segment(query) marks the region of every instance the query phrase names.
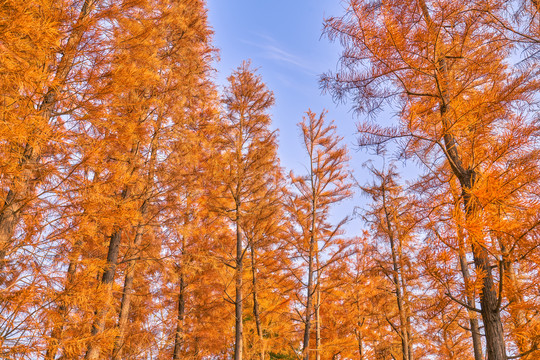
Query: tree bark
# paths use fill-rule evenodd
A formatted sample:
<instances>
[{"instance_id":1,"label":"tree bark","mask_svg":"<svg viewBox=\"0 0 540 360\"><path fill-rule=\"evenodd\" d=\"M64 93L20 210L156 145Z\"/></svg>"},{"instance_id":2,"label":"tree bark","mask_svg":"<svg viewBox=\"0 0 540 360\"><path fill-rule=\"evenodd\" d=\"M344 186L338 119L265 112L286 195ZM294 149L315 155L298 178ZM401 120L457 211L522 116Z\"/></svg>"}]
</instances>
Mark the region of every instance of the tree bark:
<instances>
[{"instance_id":1,"label":"tree bark","mask_svg":"<svg viewBox=\"0 0 540 360\"><path fill-rule=\"evenodd\" d=\"M514 328L513 335L518 349L521 354L527 353L538 346L536 341L531 341L530 336L524 336L523 331L528 321L523 310L520 307L524 300L519 288L519 283L512 262L509 258L509 255L505 245L501 241L502 263L502 269L504 276L504 280L507 285L507 297L510 304L515 305L509 308L510 317ZM531 358L530 355L526 355L521 358L524 360Z\"/></svg>"},{"instance_id":2,"label":"tree bark","mask_svg":"<svg viewBox=\"0 0 540 360\"><path fill-rule=\"evenodd\" d=\"M477 316L475 312L469 309L468 313L471 330L471 334L472 338L474 355L475 360L483 360L483 354L480 331ZM468 289L470 285L470 275L468 270L468 266L466 258L464 254L460 252L460 266L463 277L464 278L465 288ZM466 298L467 304L471 307L475 307L475 303L473 295L466 290Z\"/></svg>"},{"instance_id":3,"label":"tree bark","mask_svg":"<svg viewBox=\"0 0 540 360\"><path fill-rule=\"evenodd\" d=\"M320 294L321 296L320 287L320 269L319 256L318 245L319 244L315 243L315 248L316 270L317 274L315 288L316 286L316 292L315 317L316 351L316 360L320 360L321 356L321 328L320 307L321 303Z\"/></svg>"},{"instance_id":4,"label":"tree bark","mask_svg":"<svg viewBox=\"0 0 540 360\"><path fill-rule=\"evenodd\" d=\"M357 328L355 328L355 332L354 330L357 340L358 350L359 356L359 360L364 360L363 349L363 342L362 329L363 321L358 321L357 324Z\"/></svg>"},{"instance_id":5,"label":"tree bark","mask_svg":"<svg viewBox=\"0 0 540 360\"><path fill-rule=\"evenodd\" d=\"M128 262L125 278L118 323L118 334L116 338L111 359L116 360L120 359L122 354L122 349L129 317L132 296L135 271L137 259L132 257ZM157 141L162 121L159 116L156 126L150 145L151 153L148 163L148 171L146 175L146 182L145 189L142 193L145 198L139 210L143 222L147 214L150 199L154 173L157 153ZM136 232L133 243L133 247L137 253L143 235L144 229L144 224L138 223ZM129 254L126 256L133 256L136 254ZM135 145L133 149L138 148Z\"/></svg>"},{"instance_id":6,"label":"tree bark","mask_svg":"<svg viewBox=\"0 0 540 360\"><path fill-rule=\"evenodd\" d=\"M308 275L307 294L306 305L305 324L303 344L303 352L304 360L309 360L309 346L311 322L311 315L313 304L312 305L314 292L313 288L314 274L314 257L318 255L318 240L316 235L317 227L317 207L318 203L317 199L316 178L313 164L314 158L314 148L313 141L311 141L308 151L310 159L310 173L311 195L311 224L309 244L308 263ZM312 138L314 134L310 133Z\"/></svg>"},{"instance_id":7,"label":"tree bark","mask_svg":"<svg viewBox=\"0 0 540 360\"><path fill-rule=\"evenodd\" d=\"M465 255L464 238L461 226L458 225L458 230L459 252L460 268L464 279L466 302L469 307L474 308L475 306L474 294L469 293L470 285L470 277L467 260ZM483 360L483 354L480 330L476 313L468 308L468 313L471 331L471 337L472 337L474 356L475 360Z\"/></svg>"},{"instance_id":8,"label":"tree bark","mask_svg":"<svg viewBox=\"0 0 540 360\"><path fill-rule=\"evenodd\" d=\"M310 333L311 321L312 303L313 289L312 291L313 283L313 251L314 237L311 235L310 244L308 264L308 276L307 291L306 308L306 312L304 322L305 323L303 341L303 352L304 360L309 360L309 347Z\"/></svg>"},{"instance_id":9,"label":"tree bark","mask_svg":"<svg viewBox=\"0 0 540 360\"><path fill-rule=\"evenodd\" d=\"M321 329L320 308L320 292L319 283L317 280L316 289L317 287L316 294L315 316L316 336L316 360L320 360L321 356L320 351L321 353Z\"/></svg>"}]
</instances>

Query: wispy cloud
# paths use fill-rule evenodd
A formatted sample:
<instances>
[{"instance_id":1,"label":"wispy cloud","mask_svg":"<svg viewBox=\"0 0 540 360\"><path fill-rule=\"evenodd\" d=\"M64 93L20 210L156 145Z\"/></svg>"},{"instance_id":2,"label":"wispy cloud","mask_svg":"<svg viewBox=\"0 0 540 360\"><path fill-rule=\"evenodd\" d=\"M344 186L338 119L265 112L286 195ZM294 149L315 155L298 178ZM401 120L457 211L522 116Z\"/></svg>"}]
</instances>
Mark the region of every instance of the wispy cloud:
<instances>
[{"instance_id":1,"label":"wispy cloud","mask_svg":"<svg viewBox=\"0 0 540 360\"><path fill-rule=\"evenodd\" d=\"M255 47L261 50L261 56L268 59L292 65L311 75L317 75L317 72L307 59L303 58L284 49L275 39L268 35L256 33L255 35L262 41L257 42L246 40L240 40L244 43Z\"/></svg>"}]
</instances>

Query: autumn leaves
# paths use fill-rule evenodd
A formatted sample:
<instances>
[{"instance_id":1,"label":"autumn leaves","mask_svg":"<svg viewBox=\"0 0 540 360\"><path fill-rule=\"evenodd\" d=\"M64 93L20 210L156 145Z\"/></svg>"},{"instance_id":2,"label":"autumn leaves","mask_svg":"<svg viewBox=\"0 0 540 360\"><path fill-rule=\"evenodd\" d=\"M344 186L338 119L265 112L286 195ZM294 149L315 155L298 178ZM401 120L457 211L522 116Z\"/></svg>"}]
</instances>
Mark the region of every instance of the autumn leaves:
<instances>
[{"instance_id":1,"label":"autumn leaves","mask_svg":"<svg viewBox=\"0 0 540 360\"><path fill-rule=\"evenodd\" d=\"M337 98L351 97L356 110L373 112L390 104L396 112L395 126L388 128L371 121L359 122L360 145L380 149L391 140L398 144L399 157L417 160L425 171L414 180L403 184L394 165L370 169L373 182L360 188L371 200L359 216L367 227L353 238L342 234L343 221L330 222L332 206L349 197L353 190L345 147L325 113L307 112L299 126L305 155L304 172L284 175L277 153L277 133L272 129L269 111L276 98L247 62L235 69L220 92L211 79L214 56L204 0L73 1L4 1L0 5L0 183L0 357L15 359L186 359L219 358L252 359L472 359L505 360L509 358L535 359L539 353L539 184L537 48L539 23L537 2L482 1L464 4L453 1L350 1L344 16L326 21L325 33L345 46L338 73L325 75L321 83Z\"/></svg>"},{"instance_id":2,"label":"autumn leaves","mask_svg":"<svg viewBox=\"0 0 540 360\"><path fill-rule=\"evenodd\" d=\"M375 111L387 103L397 110L397 126L386 128L367 122L360 123L361 144L379 146L393 139L399 141L401 155L417 158L428 171L414 186L438 200L424 206L429 220L427 238L435 236L442 255L440 267L461 264L460 283L466 287L456 296L454 273L442 275L439 270L429 270L446 290L445 295L469 313L475 359L482 359L482 342L489 360L507 359L509 355L534 358L537 348L537 320L515 296L516 287L523 289L532 284L536 267L527 259L534 251L530 240L537 237L538 213L538 179L537 114L533 99L537 99L537 56L538 34L538 8L535 2L511 2L485 1L462 4L458 2L394 1L370 2L353 0L343 17L330 19L326 25L326 34L344 44L341 72L323 77L326 88L339 98L350 95L357 99L359 110ZM457 346L454 338L445 333L444 345L450 349ZM457 198L461 206L439 213ZM481 315L482 331L474 325L477 313ZM515 330L520 333L519 340L510 341ZM457 352L449 350L449 358L457 358ZM507 311L517 306L522 310L515 313ZM514 275L519 268L521 281ZM436 211L440 218L432 217Z\"/></svg>"}]
</instances>

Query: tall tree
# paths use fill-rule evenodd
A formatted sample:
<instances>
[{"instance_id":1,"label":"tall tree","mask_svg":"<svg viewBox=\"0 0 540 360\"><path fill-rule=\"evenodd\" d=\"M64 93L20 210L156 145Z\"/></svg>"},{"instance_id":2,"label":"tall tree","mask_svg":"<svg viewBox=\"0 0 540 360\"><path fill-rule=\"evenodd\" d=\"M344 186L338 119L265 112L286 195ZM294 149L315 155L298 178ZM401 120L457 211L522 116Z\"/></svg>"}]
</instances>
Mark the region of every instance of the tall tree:
<instances>
[{"instance_id":1,"label":"tall tree","mask_svg":"<svg viewBox=\"0 0 540 360\"><path fill-rule=\"evenodd\" d=\"M340 73L323 77L323 85L340 99L350 93L357 101L356 108L360 110L376 110L389 101L399 109L399 127L385 128L367 123L360 124L359 129L363 136L361 144L380 144L395 138L408 139L403 144L405 154L416 155L432 169L442 162L437 153L442 154L445 163L459 181L469 243L473 254L476 274L481 274L480 309L486 334L486 349L489 360L507 360L506 343L501 315L501 294L493 265L501 255L501 249L485 230L492 218L486 206L495 205L495 194L509 194L505 201L509 201L519 192L526 194L534 183L529 170L537 157L535 152L527 151L532 145L535 126L523 111L514 111L516 106L529 98L528 74L514 72L506 65L512 44L491 23L484 12L475 10L474 4L458 4L452 1L428 2L421 0L410 2L395 1L374 3L354 0L349 2L347 14L341 18L328 19L325 32L332 38L338 38L345 47ZM487 180L498 176L507 177L510 172L520 175L519 180L495 184Z\"/></svg>"},{"instance_id":2,"label":"tall tree","mask_svg":"<svg viewBox=\"0 0 540 360\"><path fill-rule=\"evenodd\" d=\"M53 143L62 140L51 134L60 126L54 115L66 113L72 105L68 100L75 100L76 92L69 84L81 83L74 75L75 60L81 55L80 45L93 23L92 14L96 5L96 0L86 0L80 6L80 10L76 14L69 10L69 5L60 6L52 2L48 4L9 2L2 6L3 17L9 25L2 30L3 63L7 71L2 72L2 93L5 99L2 103L4 143L9 146L3 148L3 158L7 165L3 173L4 189L3 199L4 205L0 213L0 266L3 271L7 255L13 252L12 245L16 229L24 212L37 198L36 189L38 185L51 171L42 162L53 154L48 153ZM39 29L39 33L35 36L35 29Z\"/></svg>"},{"instance_id":3,"label":"tall tree","mask_svg":"<svg viewBox=\"0 0 540 360\"><path fill-rule=\"evenodd\" d=\"M347 219L342 221L336 226L332 226L329 222L330 206L350 196L351 183L348 181L346 148L340 144L342 138L337 135L335 125L325 123L325 111L318 116L309 110L299 125L301 129L303 142L309 160L308 173L302 176L298 176L291 173L291 179L294 189L289 206L292 217L291 231L295 239L295 255L301 258L307 265L306 274L307 280L305 284L300 275L295 276L305 288L303 324L304 322L302 350L304 360L309 359L312 351L309 344L311 335L312 320L315 316L316 334L320 334L320 319L319 315L320 299L321 273L325 267L344 254L345 244L340 244L339 236L341 227ZM319 358L320 336L316 335L316 357ZM328 259L324 260L320 257L322 253L327 253Z\"/></svg>"},{"instance_id":4,"label":"tall tree","mask_svg":"<svg viewBox=\"0 0 540 360\"><path fill-rule=\"evenodd\" d=\"M266 204L263 200L281 177L276 154L277 146L276 133L270 130L271 120L268 110L274 103L273 93L267 89L260 76L251 71L249 62L243 62L228 79L229 83L222 100L224 107L224 125L222 133L222 148L225 153L227 165L223 173L223 194L221 198L220 211L228 215L234 226L236 237L233 265L235 282L235 295L234 299L236 323L235 332L234 359L239 360L243 359L243 320L245 256L249 248L246 244L246 232L252 229L260 208Z\"/></svg>"},{"instance_id":5,"label":"tall tree","mask_svg":"<svg viewBox=\"0 0 540 360\"><path fill-rule=\"evenodd\" d=\"M68 211L66 205L56 201L58 190L71 174L71 170L80 164L81 158L71 152L71 142L76 121L66 126L82 98L88 95L85 84L94 78L94 73L85 70L85 60L90 59L94 50L104 48L103 44L95 41L100 32L96 24L102 11L106 9L111 16L114 11L97 0L63 2L31 1L27 2L11 1L3 2L0 10L2 18L0 48L1 86L2 101L0 105L2 137L0 148L1 177L0 244L0 299L2 311L0 343L3 355L13 357L23 353L37 351L41 344L35 342L38 331L33 322L43 322L43 308L49 306L47 283L54 282L54 271L50 254L69 242L57 231ZM80 45L90 43L89 47Z\"/></svg>"},{"instance_id":6,"label":"tall tree","mask_svg":"<svg viewBox=\"0 0 540 360\"><path fill-rule=\"evenodd\" d=\"M102 158L95 156L94 172L99 172L99 179L106 193L102 194L105 207L98 222L106 238L107 251L102 265L103 269L98 285L100 300L97 305L85 359L98 359L102 351L109 353L114 345L114 337L105 336L110 329L108 323L114 308L114 295L113 291L119 260L122 256L121 249L132 229L142 229L148 198L148 194L141 194L148 185L144 180L156 170L148 168L155 166L156 134L160 132L162 118L158 108L159 101L156 95L160 89L160 73L159 52L164 45L163 31L166 27L160 16L153 16L161 10L151 1L140 1L129 3L111 24L112 39L112 47L109 72L104 75L103 81L94 85L99 91L100 97L93 102L94 107L89 109L98 144L107 144L100 154ZM135 230L135 241L140 241L141 234L137 235ZM85 151L96 151L88 147Z\"/></svg>"},{"instance_id":7,"label":"tall tree","mask_svg":"<svg viewBox=\"0 0 540 360\"><path fill-rule=\"evenodd\" d=\"M372 168L371 171L375 178L375 184L361 188L372 197L371 210L366 213L365 218L371 225L375 240L380 239L387 243L380 248L389 247L388 255L379 260L382 271L391 281L397 307L397 325L391 314L386 314L386 320L398 335L401 342L401 359L406 360L413 360L413 349L412 316L413 312L410 291L410 283L414 276L411 267L411 259L414 255L412 249L414 233L418 222L413 211L414 201L411 197L406 197L396 180L397 176L395 169L392 165L388 170L379 171ZM383 254L383 250L378 250Z\"/></svg>"}]
</instances>

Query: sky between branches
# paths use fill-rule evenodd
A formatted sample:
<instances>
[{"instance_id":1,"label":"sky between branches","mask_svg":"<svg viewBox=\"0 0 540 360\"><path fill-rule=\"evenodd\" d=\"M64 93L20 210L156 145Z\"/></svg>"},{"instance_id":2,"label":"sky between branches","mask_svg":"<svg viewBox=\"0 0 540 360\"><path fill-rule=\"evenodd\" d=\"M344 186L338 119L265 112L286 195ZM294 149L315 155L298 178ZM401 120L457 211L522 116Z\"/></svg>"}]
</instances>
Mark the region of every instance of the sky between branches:
<instances>
[{"instance_id":1,"label":"sky between branches","mask_svg":"<svg viewBox=\"0 0 540 360\"><path fill-rule=\"evenodd\" d=\"M349 150L350 167L359 183L363 185L370 179L362 164L370 159L381 163L380 159L369 155L365 150L360 151L356 146L355 124L360 117L351 111L351 104L336 104L329 95L322 93L319 84L319 77L322 73L335 69L340 55L341 47L322 36L324 18L343 15L345 6L340 1L320 0L277 0L273 1L253 0L208 0L209 23L214 31L214 44L219 50L220 61L215 64L217 72L217 83L221 86L225 85L227 76L244 60L251 59L252 67L257 68L267 85L275 94L276 104L271 110L273 117L273 127L279 129L279 153L281 164L287 172L293 170L298 173L305 173L303 166L307 160L301 145L300 132L297 125L308 108L319 114L324 108L328 110L327 119L335 120L338 130ZM333 213L333 217L336 222L347 216L352 214L355 206L363 206L367 200L357 189L354 197L341 203ZM360 222L356 219L346 226L347 236L359 235ZM380 114L378 118L384 117L389 118L389 114ZM408 170L409 175L416 171Z\"/></svg>"}]
</instances>

